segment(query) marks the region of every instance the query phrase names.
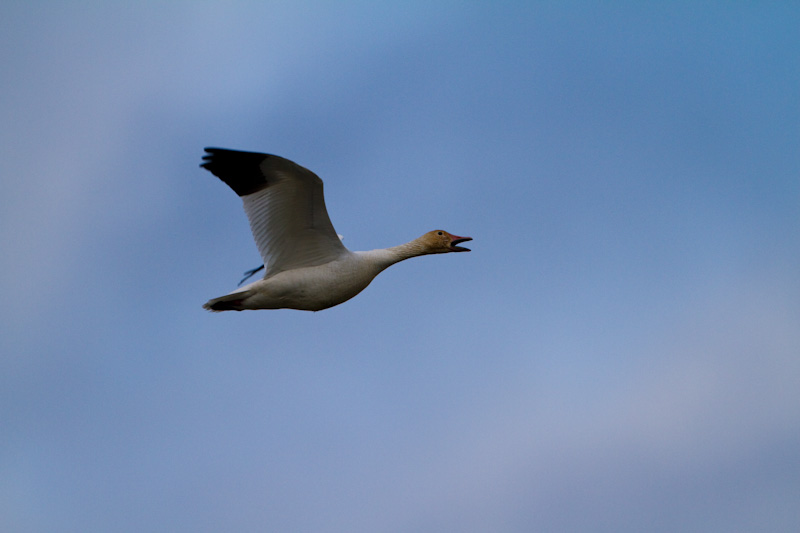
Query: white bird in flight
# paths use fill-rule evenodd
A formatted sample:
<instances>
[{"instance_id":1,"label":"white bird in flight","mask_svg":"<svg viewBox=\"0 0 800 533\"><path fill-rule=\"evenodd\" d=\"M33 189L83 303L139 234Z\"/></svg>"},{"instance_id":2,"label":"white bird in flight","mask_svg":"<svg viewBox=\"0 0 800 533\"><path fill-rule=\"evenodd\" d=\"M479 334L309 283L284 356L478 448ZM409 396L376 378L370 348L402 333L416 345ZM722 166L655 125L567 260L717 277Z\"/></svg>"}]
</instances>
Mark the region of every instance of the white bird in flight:
<instances>
[{"instance_id":1,"label":"white bird in flight","mask_svg":"<svg viewBox=\"0 0 800 533\"><path fill-rule=\"evenodd\" d=\"M408 243L393 247L368 251L352 252L345 247L330 221L324 201L322 180L311 171L284 158L272 155L207 147L201 166L222 180L241 197L254 239L264 262L265 274L263 278L238 289L227 295L210 300L202 307L212 311L283 308L316 311L332 307L348 300L363 290L384 269L402 260L428 254L471 251L459 244L473 239L453 235L443 230L433 230Z\"/></svg>"}]
</instances>

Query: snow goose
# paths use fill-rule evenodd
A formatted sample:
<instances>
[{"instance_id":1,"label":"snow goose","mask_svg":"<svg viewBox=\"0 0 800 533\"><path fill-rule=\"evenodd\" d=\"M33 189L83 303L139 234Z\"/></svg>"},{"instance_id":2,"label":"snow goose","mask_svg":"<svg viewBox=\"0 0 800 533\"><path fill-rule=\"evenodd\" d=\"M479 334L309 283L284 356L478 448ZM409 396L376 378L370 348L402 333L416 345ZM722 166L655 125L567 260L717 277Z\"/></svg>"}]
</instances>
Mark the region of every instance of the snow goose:
<instances>
[{"instance_id":1,"label":"snow goose","mask_svg":"<svg viewBox=\"0 0 800 533\"><path fill-rule=\"evenodd\" d=\"M389 248L358 252L348 250L337 235L329 218L324 201L322 180L311 171L284 158L272 155L207 147L201 166L222 180L240 196L256 243L265 265L264 277L229 294L208 301L203 308L213 311L284 308L317 311L332 307L348 300L363 290L384 269L402 260L428 254L470 251L459 244L472 238L456 236L442 230L431 231L408 243Z\"/></svg>"}]
</instances>

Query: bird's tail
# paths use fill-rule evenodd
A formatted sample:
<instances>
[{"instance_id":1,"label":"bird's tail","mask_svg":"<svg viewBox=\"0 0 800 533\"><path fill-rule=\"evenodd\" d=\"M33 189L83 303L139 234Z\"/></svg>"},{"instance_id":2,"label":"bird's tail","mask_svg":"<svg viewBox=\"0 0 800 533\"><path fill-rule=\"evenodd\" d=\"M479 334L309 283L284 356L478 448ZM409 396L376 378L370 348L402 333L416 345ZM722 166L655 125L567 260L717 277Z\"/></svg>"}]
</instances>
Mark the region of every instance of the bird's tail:
<instances>
[{"instance_id":1,"label":"bird's tail","mask_svg":"<svg viewBox=\"0 0 800 533\"><path fill-rule=\"evenodd\" d=\"M215 312L234 310L238 312L247 308L243 306L243 302L252 295L252 291L246 290L247 291L236 292L210 300L202 307L208 310Z\"/></svg>"}]
</instances>

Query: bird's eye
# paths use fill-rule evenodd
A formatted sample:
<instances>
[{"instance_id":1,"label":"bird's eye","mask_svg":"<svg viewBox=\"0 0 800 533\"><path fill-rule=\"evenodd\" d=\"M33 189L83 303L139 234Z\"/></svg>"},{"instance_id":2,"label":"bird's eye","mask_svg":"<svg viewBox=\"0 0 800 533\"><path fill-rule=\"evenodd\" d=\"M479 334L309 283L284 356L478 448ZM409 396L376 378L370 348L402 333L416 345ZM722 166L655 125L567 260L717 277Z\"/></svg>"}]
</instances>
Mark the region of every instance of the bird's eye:
<instances>
[{"instance_id":1,"label":"bird's eye","mask_svg":"<svg viewBox=\"0 0 800 533\"><path fill-rule=\"evenodd\" d=\"M441 236L442 234L443 236L443 232L442 231L438 231L438 232L437 234Z\"/></svg>"}]
</instances>

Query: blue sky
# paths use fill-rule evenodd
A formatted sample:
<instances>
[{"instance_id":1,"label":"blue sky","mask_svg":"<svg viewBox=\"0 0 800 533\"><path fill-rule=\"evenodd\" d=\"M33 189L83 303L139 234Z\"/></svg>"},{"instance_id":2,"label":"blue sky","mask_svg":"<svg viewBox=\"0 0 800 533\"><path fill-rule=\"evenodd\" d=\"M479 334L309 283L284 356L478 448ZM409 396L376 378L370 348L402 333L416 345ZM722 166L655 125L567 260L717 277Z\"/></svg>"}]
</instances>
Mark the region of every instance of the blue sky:
<instances>
[{"instance_id":1,"label":"blue sky","mask_svg":"<svg viewBox=\"0 0 800 533\"><path fill-rule=\"evenodd\" d=\"M4 304L0 310L0 531L98 531L796 531L800 526L800 93L800 8L793 3L469 3L185 2L132 4L19 2L4 9L0 34L4 81L0 87L0 239ZM200 305L234 288L243 271L261 264L237 197L199 165L204 146L263 151L288 157L323 177L332 222L354 251L396 245L436 228L473 236L472 253L425 257L393 266L356 299L322 312L272 311L210 314Z\"/></svg>"}]
</instances>

